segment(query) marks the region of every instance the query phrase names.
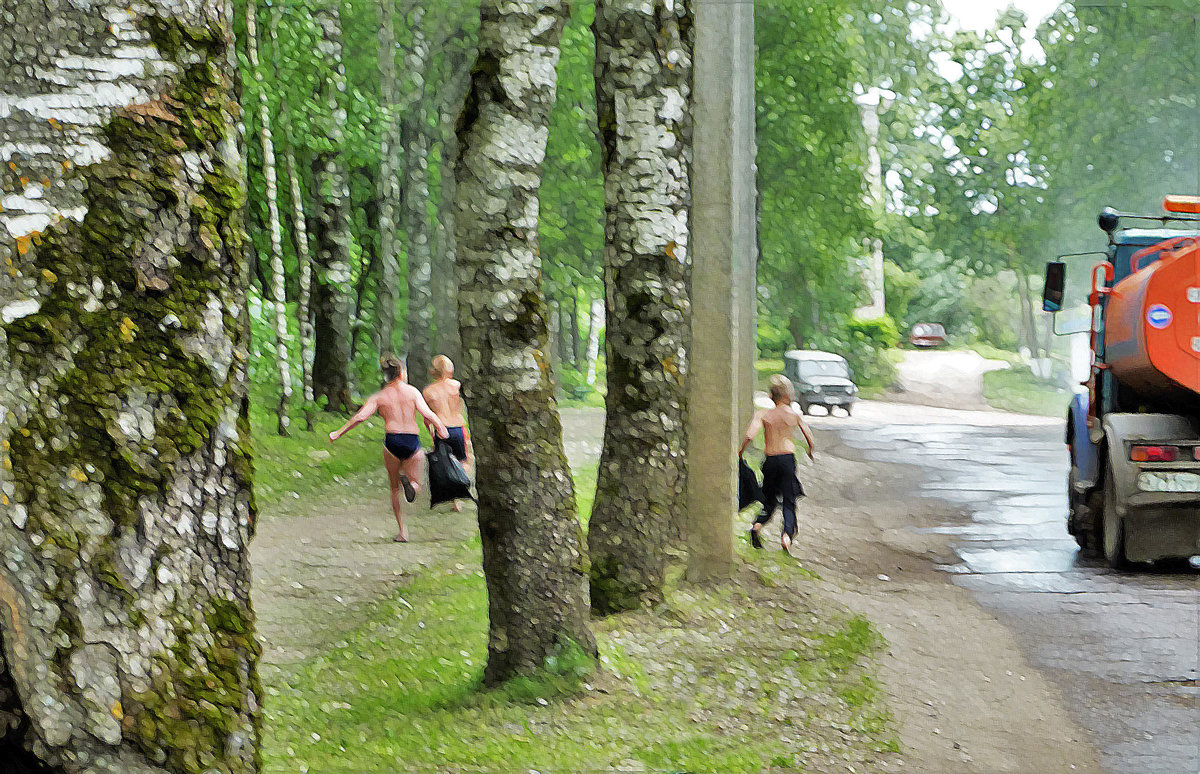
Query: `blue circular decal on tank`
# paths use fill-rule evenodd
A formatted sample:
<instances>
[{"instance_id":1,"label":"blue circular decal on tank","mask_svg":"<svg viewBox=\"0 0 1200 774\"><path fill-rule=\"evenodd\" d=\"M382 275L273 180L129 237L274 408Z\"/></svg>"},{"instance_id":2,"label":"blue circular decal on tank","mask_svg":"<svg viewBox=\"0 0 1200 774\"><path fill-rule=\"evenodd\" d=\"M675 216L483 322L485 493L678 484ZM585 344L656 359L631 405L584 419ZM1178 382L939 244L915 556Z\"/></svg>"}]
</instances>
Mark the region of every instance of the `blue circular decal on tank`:
<instances>
[{"instance_id":1,"label":"blue circular decal on tank","mask_svg":"<svg viewBox=\"0 0 1200 774\"><path fill-rule=\"evenodd\" d=\"M1163 329L1171 324L1173 317L1169 308L1162 304L1154 304L1149 307L1146 314L1146 318L1149 325L1156 329Z\"/></svg>"}]
</instances>

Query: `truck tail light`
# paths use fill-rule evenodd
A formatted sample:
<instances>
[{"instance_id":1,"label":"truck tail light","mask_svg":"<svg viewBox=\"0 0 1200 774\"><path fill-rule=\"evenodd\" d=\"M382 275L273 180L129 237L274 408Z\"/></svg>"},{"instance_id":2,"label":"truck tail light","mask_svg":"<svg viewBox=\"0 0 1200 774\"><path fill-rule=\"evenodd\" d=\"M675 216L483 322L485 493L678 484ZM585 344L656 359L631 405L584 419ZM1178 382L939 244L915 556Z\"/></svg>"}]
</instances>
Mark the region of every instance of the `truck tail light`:
<instances>
[{"instance_id":1,"label":"truck tail light","mask_svg":"<svg viewBox=\"0 0 1200 774\"><path fill-rule=\"evenodd\" d=\"M1179 448L1175 446L1164 445L1162 446L1132 446L1130 453L1130 457L1131 461L1140 462L1173 462L1178 458Z\"/></svg>"}]
</instances>

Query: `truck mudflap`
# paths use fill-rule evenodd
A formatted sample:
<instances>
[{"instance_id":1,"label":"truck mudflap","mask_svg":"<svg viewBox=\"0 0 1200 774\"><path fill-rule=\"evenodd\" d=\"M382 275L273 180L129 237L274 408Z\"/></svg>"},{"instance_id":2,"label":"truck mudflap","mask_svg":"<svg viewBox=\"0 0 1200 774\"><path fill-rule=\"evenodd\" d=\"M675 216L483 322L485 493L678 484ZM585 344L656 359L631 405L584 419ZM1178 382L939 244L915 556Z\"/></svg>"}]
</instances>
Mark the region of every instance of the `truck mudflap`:
<instances>
[{"instance_id":1,"label":"truck mudflap","mask_svg":"<svg viewBox=\"0 0 1200 774\"><path fill-rule=\"evenodd\" d=\"M1164 414L1110 413L1104 417L1103 425L1107 446L1108 469L1105 475L1111 475L1116 502L1112 504L1124 525L1124 552L1128 561L1147 562L1170 558L1186 558L1200 553L1200 464L1193 449L1200 448L1200 423L1188 417ZM1130 459L1130 450L1133 445L1169 445L1181 448L1179 458L1170 462L1136 462Z\"/></svg>"}]
</instances>

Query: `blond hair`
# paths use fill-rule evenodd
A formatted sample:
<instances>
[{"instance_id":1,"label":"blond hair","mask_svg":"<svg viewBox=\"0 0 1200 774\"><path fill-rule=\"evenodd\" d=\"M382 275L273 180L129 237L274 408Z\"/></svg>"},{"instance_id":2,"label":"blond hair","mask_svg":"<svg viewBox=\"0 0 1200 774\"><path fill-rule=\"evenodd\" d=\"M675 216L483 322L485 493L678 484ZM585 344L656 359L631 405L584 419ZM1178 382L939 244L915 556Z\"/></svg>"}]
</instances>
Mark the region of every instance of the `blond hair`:
<instances>
[{"instance_id":1,"label":"blond hair","mask_svg":"<svg viewBox=\"0 0 1200 774\"><path fill-rule=\"evenodd\" d=\"M769 394L772 401L779 403L785 400L790 403L792 396L792 383L787 377L781 374L777 374L770 377L769 388Z\"/></svg>"},{"instance_id":2,"label":"blond hair","mask_svg":"<svg viewBox=\"0 0 1200 774\"><path fill-rule=\"evenodd\" d=\"M433 358L430 373L434 378L443 378L448 376L453 373L454 366L452 361L446 355L438 355Z\"/></svg>"},{"instance_id":3,"label":"blond hair","mask_svg":"<svg viewBox=\"0 0 1200 774\"><path fill-rule=\"evenodd\" d=\"M396 355L389 353L380 356L380 366L386 381L389 382L404 378L405 374L404 364Z\"/></svg>"}]
</instances>

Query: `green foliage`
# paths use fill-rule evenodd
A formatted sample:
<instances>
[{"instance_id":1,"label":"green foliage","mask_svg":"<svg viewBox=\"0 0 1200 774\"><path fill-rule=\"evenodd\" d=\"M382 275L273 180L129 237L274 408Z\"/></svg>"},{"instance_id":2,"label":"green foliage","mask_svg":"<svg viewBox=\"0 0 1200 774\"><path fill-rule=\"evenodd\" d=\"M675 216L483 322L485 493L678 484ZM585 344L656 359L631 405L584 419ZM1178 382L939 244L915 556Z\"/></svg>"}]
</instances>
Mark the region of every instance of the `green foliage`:
<instances>
[{"instance_id":1,"label":"green foliage","mask_svg":"<svg viewBox=\"0 0 1200 774\"><path fill-rule=\"evenodd\" d=\"M900 336L895 323L888 315L880 318L868 320L853 319L847 326L849 338L839 352L846 358L857 383L865 386L888 387L895 378L896 372L893 364L884 354L899 343Z\"/></svg>"},{"instance_id":2,"label":"green foliage","mask_svg":"<svg viewBox=\"0 0 1200 774\"><path fill-rule=\"evenodd\" d=\"M1034 376L1027 367L1015 366L1009 369L988 372L984 376L984 395L989 404L996 408L1028 414L1065 418L1071 396L1069 392Z\"/></svg>"}]
</instances>

